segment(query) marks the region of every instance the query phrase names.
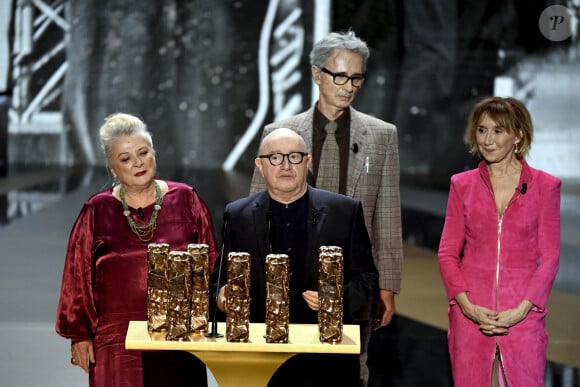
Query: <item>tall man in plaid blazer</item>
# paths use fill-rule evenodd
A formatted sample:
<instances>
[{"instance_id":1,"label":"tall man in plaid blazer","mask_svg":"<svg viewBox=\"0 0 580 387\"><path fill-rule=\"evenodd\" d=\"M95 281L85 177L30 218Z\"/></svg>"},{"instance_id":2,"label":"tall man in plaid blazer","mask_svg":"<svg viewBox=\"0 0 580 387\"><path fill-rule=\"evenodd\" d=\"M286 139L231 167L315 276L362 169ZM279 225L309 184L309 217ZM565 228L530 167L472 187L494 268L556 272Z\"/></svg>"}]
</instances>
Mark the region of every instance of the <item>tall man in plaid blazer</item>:
<instances>
[{"instance_id":1,"label":"tall man in plaid blazer","mask_svg":"<svg viewBox=\"0 0 580 387\"><path fill-rule=\"evenodd\" d=\"M389 324L395 312L394 295L400 291L402 264L402 241L399 176L398 140L396 126L357 111L351 105L365 79L366 64L370 54L367 45L352 32L343 33L331 33L315 44L310 54L312 78L319 88L319 99L315 106L300 114L266 126L262 134L262 138L276 128L285 127L294 130L304 138L308 152L314 157L311 166L311 184L315 187L322 148L326 134L324 128L329 121L335 121L338 127L336 131L340 160L336 166L339 170L339 193L358 199L362 203L366 226L371 240L374 260L379 273L380 298L377 303L377 313L371 317L361 339L361 381L364 386L368 380L368 369L366 365L368 343L370 336L371 323L377 328ZM265 188L265 182L256 167L253 176L250 190L251 194Z\"/></svg>"}]
</instances>

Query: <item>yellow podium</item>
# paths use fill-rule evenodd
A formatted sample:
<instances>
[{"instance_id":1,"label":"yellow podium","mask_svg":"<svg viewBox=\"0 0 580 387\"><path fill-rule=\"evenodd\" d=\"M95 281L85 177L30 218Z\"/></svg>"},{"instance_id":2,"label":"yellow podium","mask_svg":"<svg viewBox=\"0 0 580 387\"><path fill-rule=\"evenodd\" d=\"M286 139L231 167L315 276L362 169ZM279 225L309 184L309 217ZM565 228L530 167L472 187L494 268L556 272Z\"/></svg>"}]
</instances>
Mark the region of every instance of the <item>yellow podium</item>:
<instances>
[{"instance_id":1,"label":"yellow podium","mask_svg":"<svg viewBox=\"0 0 580 387\"><path fill-rule=\"evenodd\" d=\"M278 367L295 354L301 353L360 354L360 333L358 325L343 325L343 341L339 344L324 344L319 342L318 325L314 324L289 324L289 344L266 343L264 336L265 332L265 323L250 323L250 337L248 343L229 343L225 338L225 323L218 323L218 331L224 334L223 338L207 338L203 335L191 335L191 341L165 341L163 335L157 334L149 335L146 321L130 321L125 343L126 349L141 350L180 350L190 352L202 360L211 371L221 387L237 386L266 386Z\"/></svg>"}]
</instances>

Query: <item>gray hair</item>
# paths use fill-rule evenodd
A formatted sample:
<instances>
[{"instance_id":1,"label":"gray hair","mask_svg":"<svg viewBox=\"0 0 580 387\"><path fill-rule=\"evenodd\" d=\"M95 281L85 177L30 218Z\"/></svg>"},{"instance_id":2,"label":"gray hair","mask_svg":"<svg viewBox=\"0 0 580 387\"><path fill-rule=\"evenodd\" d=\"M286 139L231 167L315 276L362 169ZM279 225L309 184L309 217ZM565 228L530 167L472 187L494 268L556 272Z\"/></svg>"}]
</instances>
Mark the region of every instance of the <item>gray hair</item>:
<instances>
[{"instance_id":1,"label":"gray hair","mask_svg":"<svg viewBox=\"0 0 580 387\"><path fill-rule=\"evenodd\" d=\"M310 54L310 61L311 65L321 68L325 66L328 59L334 50L343 49L353 52L361 56L363 60L363 71L365 71L366 73L367 61L370 55L370 51L366 43L355 35L354 31L350 30L346 32L332 32L315 44Z\"/></svg>"},{"instance_id":2,"label":"gray hair","mask_svg":"<svg viewBox=\"0 0 580 387\"><path fill-rule=\"evenodd\" d=\"M107 117L104 124L100 127L99 131L100 143L108 166L109 165L111 154L111 149L113 144L119 137L128 135L139 134L148 142L153 151L152 137L145 123L137 117L126 113L116 113Z\"/></svg>"}]
</instances>

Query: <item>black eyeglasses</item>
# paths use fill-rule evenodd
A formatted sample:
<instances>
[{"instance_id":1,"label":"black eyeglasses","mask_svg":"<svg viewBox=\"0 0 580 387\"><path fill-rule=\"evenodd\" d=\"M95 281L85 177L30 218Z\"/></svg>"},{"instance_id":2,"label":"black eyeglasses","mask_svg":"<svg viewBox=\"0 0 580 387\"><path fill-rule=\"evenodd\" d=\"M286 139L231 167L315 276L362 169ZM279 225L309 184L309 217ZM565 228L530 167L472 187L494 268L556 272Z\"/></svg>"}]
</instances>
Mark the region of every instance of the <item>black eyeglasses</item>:
<instances>
[{"instance_id":1,"label":"black eyeglasses","mask_svg":"<svg viewBox=\"0 0 580 387\"><path fill-rule=\"evenodd\" d=\"M331 72L331 71L322 66L321 71L332 76L333 78L333 83L337 85L344 85L350 80L352 85L355 87L361 87L366 79L365 74L354 76L349 76L344 74Z\"/></svg>"},{"instance_id":2,"label":"black eyeglasses","mask_svg":"<svg viewBox=\"0 0 580 387\"><path fill-rule=\"evenodd\" d=\"M294 164L298 164L302 163L304 157L309 154L306 152L291 152L286 154L280 153L274 153L267 155L259 155L258 158L267 158L272 166L277 166L282 165L286 156L288 159L289 163Z\"/></svg>"}]
</instances>

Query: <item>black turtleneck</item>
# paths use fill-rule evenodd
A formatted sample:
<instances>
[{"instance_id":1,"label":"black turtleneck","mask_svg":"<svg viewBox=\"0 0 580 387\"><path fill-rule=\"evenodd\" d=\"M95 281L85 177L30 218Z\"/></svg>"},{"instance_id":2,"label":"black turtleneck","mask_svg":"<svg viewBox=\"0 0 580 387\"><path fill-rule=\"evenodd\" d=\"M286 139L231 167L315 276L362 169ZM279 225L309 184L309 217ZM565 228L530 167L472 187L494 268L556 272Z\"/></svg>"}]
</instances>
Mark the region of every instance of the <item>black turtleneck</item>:
<instances>
[{"instance_id":1,"label":"black turtleneck","mask_svg":"<svg viewBox=\"0 0 580 387\"><path fill-rule=\"evenodd\" d=\"M302 296L302 292L306 290L304 282L307 245L308 207L308 193L290 204L284 204L271 199L270 200L272 253L289 255L290 299L290 323L316 323L317 314L308 307Z\"/></svg>"}]
</instances>

